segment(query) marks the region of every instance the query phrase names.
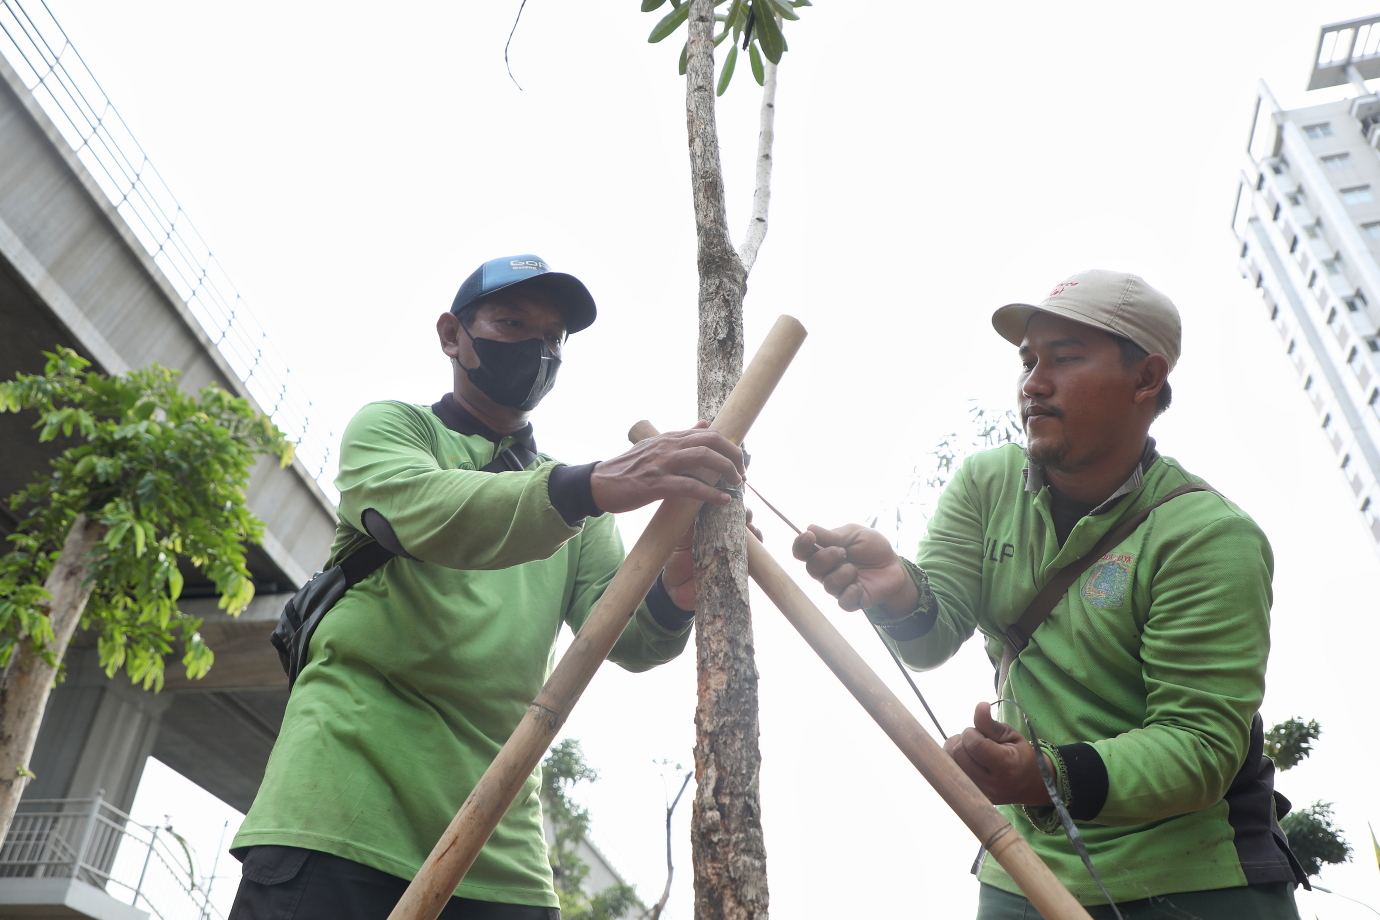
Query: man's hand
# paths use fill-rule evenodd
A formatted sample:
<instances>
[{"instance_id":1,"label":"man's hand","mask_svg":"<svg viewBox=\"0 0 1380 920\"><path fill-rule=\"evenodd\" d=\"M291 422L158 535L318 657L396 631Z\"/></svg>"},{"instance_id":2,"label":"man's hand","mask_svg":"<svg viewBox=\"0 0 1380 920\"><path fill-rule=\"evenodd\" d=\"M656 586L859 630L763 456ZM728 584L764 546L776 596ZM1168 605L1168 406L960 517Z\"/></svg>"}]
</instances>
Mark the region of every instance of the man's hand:
<instances>
[{"instance_id":1,"label":"man's hand","mask_svg":"<svg viewBox=\"0 0 1380 920\"><path fill-rule=\"evenodd\" d=\"M742 450L717 431L709 429L708 422L701 420L692 429L670 432L638 442L623 454L597 464L590 478L592 495L596 506L602 511L618 513L635 509L655 501L668 498L688 498L715 504L725 504L732 500L729 495L686 474L703 469L735 486L741 484L745 473Z\"/></svg>"},{"instance_id":2,"label":"man's hand","mask_svg":"<svg viewBox=\"0 0 1380 920\"><path fill-rule=\"evenodd\" d=\"M793 541L792 550L794 557L805 561L808 574L820 582L828 593L838 599L839 606L847 612L880 605L890 616L903 617L916 609L920 600L914 583L890 544L879 532L853 523L831 530L812 525Z\"/></svg>"},{"instance_id":3,"label":"man's hand","mask_svg":"<svg viewBox=\"0 0 1380 920\"><path fill-rule=\"evenodd\" d=\"M670 598L675 605L683 610L693 610L697 607L693 573L693 548L694 524L687 530L673 552L662 574L663 584ZM758 540L762 540L762 533L753 523L753 512L751 508L746 508L746 522L748 529Z\"/></svg>"},{"instance_id":4,"label":"man's hand","mask_svg":"<svg viewBox=\"0 0 1380 920\"><path fill-rule=\"evenodd\" d=\"M1037 752L1021 734L1008 724L994 721L990 712L990 704L984 702L977 705L974 715L974 727L967 728L959 735L949 736L943 747L993 804L1050 805L1052 801L1040 775L1036 760Z\"/></svg>"}]
</instances>

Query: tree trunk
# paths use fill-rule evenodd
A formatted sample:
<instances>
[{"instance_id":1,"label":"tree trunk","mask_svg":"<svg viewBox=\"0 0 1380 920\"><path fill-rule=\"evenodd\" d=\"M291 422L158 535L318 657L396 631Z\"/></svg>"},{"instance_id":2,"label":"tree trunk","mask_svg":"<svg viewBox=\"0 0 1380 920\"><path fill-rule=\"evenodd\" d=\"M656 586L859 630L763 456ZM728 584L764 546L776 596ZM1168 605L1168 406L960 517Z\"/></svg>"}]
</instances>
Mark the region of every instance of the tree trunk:
<instances>
[{"instance_id":1,"label":"tree trunk","mask_svg":"<svg viewBox=\"0 0 1380 920\"><path fill-rule=\"evenodd\" d=\"M0 778L0 841L7 834L29 776L28 767L46 704L57 673L57 664L51 664L24 639L18 643L0 692ZM50 651L55 662L60 663L79 622L93 588L89 575L89 556L107 529L80 513L69 531L61 553L44 586L51 596L49 615L54 635Z\"/></svg>"},{"instance_id":2,"label":"tree trunk","mask_svg":"<svg viewBox=\"0 0 1380 920\"><path fill-rule=\"evenodd\" d=\"M695 540L695 576L697 599L698 698L695 753L697 788L692 810L692 843L696 920L767 920L768 892L759 792L758 696L748 595L743 503L739 500L724 506L705 506L698 519ZM747 275L728 232L714 109L713 0L692 0L688 26L687 112L692 183L698 245L699 293L698 402L700 418L713 418L741 374L744 353L742 307Z\"/></svg>"}]
</instances>

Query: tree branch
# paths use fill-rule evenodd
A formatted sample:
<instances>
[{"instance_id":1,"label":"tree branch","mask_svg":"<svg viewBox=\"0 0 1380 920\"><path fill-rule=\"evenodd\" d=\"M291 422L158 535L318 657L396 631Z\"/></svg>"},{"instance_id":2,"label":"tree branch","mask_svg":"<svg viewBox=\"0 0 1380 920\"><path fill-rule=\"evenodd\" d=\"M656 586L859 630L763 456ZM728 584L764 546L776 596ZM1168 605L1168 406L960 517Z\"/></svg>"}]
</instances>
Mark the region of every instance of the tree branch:
<instances>
[{"instance_id":1,"label":"tree branch","mask_svg":"<svg viewBox=\"0 0 1380 920\"><path fill-rule=\"evenodd\" d=\"M685 777L676 797L666 808L666 825L667 843L666 848L667 878L662 896L654 905L643 914L644 920L659 920L669 899L674 871L672 855L672 816L689 782L695 775L692 769Z\"/></svg>"},{"instance_id":2,"label":"tree branch","mask_svg":"<svg viewBox=\"0 0 1380 920\"><path fill-rule=\"evenodd\" d=\"M776 89L777 65L768 60L764 62L764 76L756 168L755 187L751 216L743 242L738 251L746 275L750 273L768 228L767 220L771 194L770 186L773 161L774 123L774 100Z\"/></svg>"}]
</instances>

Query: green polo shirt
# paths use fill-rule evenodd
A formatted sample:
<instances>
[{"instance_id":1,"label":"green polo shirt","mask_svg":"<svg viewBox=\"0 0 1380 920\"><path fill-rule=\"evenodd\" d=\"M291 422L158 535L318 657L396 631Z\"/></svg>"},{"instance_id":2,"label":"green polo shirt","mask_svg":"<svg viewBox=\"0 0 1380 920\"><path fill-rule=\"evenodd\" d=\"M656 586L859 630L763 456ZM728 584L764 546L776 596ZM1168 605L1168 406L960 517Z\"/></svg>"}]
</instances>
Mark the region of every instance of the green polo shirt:
<instances>
[{"instance_id":1,"label":"green polo shirt","mask_svg":"<svg viewBox=\"0 0 1380 920\"><path fill-rule=\"evenodd\" d=\"M1001 695L1021 703L1056 762L1060 783L1101 876L1115 899L1295 880L1272 807L1272 765L1262 756L1259 718L1270 639L1272 552L1263 532L1241 509L1216 492L1195 492L1172 499L1077 580L1014 663ZM1017 445L970 456L943 492L912 570L922 597L921 610L886 627L900 656L918 670L946 662L975 631L983 634L989 654L1000 660L1003 635L1054 572L1083 555L1120 520L1186 483L1202 481L1151 450L1120 498L1078 521L1061 548L1050 512L1050 492ZM1052 810L1004 806L1000 809L1078 899L1089 906L1104 900L1063 834ZM994 860L985 860L980 879L1012 893L1020 890ZM1020 713L1004 703L999 718L1026 733Z\"/></svg>"},{"instance_id":2,"label":"green polo shirt","mask_svg":"<svg viewBox=\"0 0 1380 920\"><path fill-rule=\"evenodd\" d=\"M311 641L309 661L296 682L257 797L232 846L283 845L328 852L406 879L412 878L462 803L525 713L552 669L556 638L563 623L577 631L623 561L623 548L611 514L568 523L551 503L547 482L556 463L544 455L525 472L486 473L478 471L513 442L450 430L429 407L382 401L362 408L344 432L340 456L338 529L328 566L368 542L361 516L369 508L383 515L412 559L394 558L348 592L323 619ZM532 773L455 894L477 900L558 907L543 833L539 768ZM644 670L676 657L687 643L689 623L673 631L658 624L644 602L609 657L629 670Z\"/></svg>"}]
</instances>

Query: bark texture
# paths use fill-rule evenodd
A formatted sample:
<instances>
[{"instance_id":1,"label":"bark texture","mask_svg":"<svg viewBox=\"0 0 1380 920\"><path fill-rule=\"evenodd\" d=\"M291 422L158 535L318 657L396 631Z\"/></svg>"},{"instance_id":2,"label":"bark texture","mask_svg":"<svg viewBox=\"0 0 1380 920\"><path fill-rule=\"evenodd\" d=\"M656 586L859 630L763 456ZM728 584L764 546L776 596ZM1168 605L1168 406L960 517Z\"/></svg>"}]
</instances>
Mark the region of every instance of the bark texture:
<instances>
[{"instance_id":1,"label":"bark texture","mask_svg":"<svg viewBox=\"0 0 1380 920\"><path fill-rule=\"evenodd\" d=\"M7 833L28 779L27 770L48 698L57 673L56 665L50 664L25 641L17 646L0 690L0 841ZM80 514L69 531L59 558L44 585L51 597L50 620L54 635L51 651L55 661L60 662L75 631L93 588L88 578L89 556L106 531L105 526Z\"/></svg>"},{"instance_id":2,"label":"bark texture","mask_svg":"<svg viewBox=\"0 0 1380 920\"><path fill-rule=\"evenodd\" d=\"M698 519L695 542L697 609L698 698L695 753L697 788L691 813L696 920L767 920L768 892L759 792L760 762L757 683L748 595L743 503L739 500L722 507L705 506ZM699 269L698 405L702 418L713 418L742 372L744 347L742 305L747 275L728 231L714 108L713 0L692 0L688 26L687 115Z\"/></svg>"}]
</instances>

